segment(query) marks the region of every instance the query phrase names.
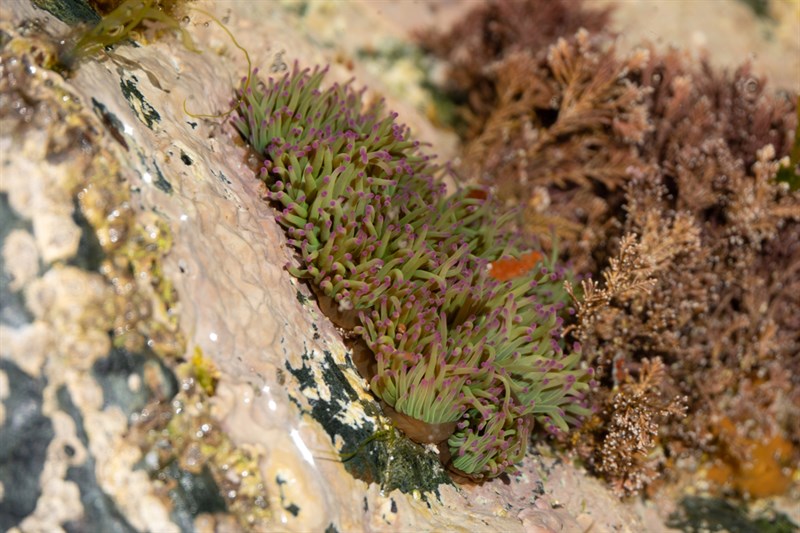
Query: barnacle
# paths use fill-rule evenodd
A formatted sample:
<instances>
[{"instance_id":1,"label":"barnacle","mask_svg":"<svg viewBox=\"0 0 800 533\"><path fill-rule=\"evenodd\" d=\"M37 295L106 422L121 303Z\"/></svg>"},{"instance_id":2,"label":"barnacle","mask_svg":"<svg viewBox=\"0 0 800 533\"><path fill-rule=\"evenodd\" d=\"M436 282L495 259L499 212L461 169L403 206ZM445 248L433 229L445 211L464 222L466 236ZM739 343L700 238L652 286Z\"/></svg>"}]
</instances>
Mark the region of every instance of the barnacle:
<instances>
[{"instance_id":1,"label":"barnacle","mask_svg":"<svg viewBox=\"0 0 800 533\"><path fill-rule=\"evenodd\" d=\"M493 276L491 266L521 255L517 248L523 244L510 227L510 215L495 216L492 200L485 191L467 188L449 196L435 176L439 167L380 101L364 107L361 94L347 84L320 89L326 69L300 70L296 65L292 72L262 84L246 83L237 96L238 112L234 124L264 162L261 174L292 246L299 252L299 266L290 267L291 274L309 281L343 327L353 328L375 356L374 375L365 376L400 428L417 441L439 443L449 467L474 479L497 476L513 467L525 454L534 419L552 432L564 431L587 411L583 399L590 373L581 368L579 347L565 351L560 333L566 295L560 287L566 271L550 257L535 268L540 252L523 254L519 276Z\"/></svg>"}]
</instances>

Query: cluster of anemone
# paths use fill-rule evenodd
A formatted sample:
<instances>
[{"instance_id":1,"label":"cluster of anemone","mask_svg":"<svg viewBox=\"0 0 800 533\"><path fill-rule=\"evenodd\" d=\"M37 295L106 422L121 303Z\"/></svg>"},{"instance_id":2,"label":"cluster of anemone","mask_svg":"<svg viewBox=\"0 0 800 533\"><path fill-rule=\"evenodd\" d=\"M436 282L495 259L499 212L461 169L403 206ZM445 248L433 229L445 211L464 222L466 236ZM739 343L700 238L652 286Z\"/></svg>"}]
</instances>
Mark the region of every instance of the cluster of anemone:
<instances>
[{"instance_id":1,"label":"cluster of anemone","mask_svg":"<svg viewBox=\"0 0 800 533\"><path fill-rule=\"evenodd\" d=\"M296 277L309 280L326 312L337 324L358 334L374 359L365 377L399 427L415 440L438 444L449 467L476 480L499 475L513 467L525 454L534 421L554 432L561 432L587 412L584 398L591 372L581 368L579 346L566 350L560 333L565 302L559 289L565 271L548 258L523 275L503 282L491 273L492 262L519 255L517 241L504 216L497 216L486 192L467 188L451 195L436 177L439 167L380 101L364 107L362 95L347 84L321 89L325 69L300 70L296 67L282 78L245 86L238 96L236 127L263 161L262 177L300 263L289 270Z\"/></svg>"}]
</instances>

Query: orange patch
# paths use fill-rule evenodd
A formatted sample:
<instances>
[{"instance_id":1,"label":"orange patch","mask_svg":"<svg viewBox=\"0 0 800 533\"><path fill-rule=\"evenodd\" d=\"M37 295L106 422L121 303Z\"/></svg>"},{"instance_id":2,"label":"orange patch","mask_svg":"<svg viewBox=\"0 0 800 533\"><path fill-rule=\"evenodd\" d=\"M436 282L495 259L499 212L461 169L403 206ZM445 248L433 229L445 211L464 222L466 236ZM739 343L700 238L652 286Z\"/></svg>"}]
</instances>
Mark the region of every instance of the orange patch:
<instances>
[{"instance_id":1,"label":"orange patch","mask_svg":"<svg viewBox=\"0 0 800 533\"><path fill-rule=\"evenodd\" d=\"M541 260L543 256L540 252L533 251L523 255L517 259L501 259L491 263L490 275L495 279L499 281L507 281L522 276L528 272Z\"/></svg>"},{"instance_id":2,"label":"orange patch","mask_svg":"<svg viewBox=\"0 0 800 533\"><path fill-rule=\"evenodd\" d=\"M486 191L482 189L473 189L467 193L466 197L472 199L486 200L489 197Z\"/></svg>"},{"instance_id":3,"label":"orange patch","mask_svg":"<svg viewBox=\"0 0 800 533\"><path fill-rule=\"evenodd\" d=\"M747 494L754 499L783 494L791 485L791 474L787 467L790 463L794 451L791 443L779 435L768 435L762 439L756 440L738 436L733 422L725 417L719 424L719 433L732 444L743 449L747 458L746 460L737 459L728 454L715 458L707 470L705 478L721 488L731 488L740 494Z\"/></svg>"}]
</instances>

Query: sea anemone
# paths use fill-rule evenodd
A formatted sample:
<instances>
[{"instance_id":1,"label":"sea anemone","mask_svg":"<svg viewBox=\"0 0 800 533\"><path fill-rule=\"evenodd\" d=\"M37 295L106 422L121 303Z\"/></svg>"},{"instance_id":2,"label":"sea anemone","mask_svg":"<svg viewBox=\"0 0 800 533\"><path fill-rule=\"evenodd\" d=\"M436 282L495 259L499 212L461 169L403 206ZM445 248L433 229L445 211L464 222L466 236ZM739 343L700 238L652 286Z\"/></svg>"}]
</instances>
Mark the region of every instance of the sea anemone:
<instances>
[{"instance_id":1,"label":"sea anemone","mask_svg":"<svg viewBox=\"0 0 800 533\"><path fill-rule=\"evenodd\" d=\"M496 476L512 468L524 455L535 419L553 433L563 431L587 411L581 400L590 375L580 367L580 350L564 350L560 332L565 300L561 284L565 271L537 252L519 253L520 240L510 228L510 215L497 216L487 191L467 188L448 196L442 183L434 177L440 169L405 127L395 122L397 114L385 112L381 101L362 109L362 95L347 84L320 89L325 69L301 70L297 66L283 78L240 90L235 126L264 162L261 174L291 244L299 253L299 266L289 268L292 275L311 281L323 308L336 315L335 321L360 336L374 355L373 375L364 376L400 428L417 441L439 443L450 468L474 479ZM516 276L492 276L491 263L521 256L526 267Z\"/></svg>"}]
</instances>

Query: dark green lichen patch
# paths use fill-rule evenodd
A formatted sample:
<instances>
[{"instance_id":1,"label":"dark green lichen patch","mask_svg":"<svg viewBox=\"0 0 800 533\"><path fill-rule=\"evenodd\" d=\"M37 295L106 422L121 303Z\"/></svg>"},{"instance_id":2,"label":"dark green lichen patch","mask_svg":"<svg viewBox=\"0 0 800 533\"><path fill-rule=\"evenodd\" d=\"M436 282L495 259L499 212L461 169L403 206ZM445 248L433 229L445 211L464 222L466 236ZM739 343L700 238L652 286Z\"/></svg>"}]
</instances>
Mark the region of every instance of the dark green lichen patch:
<instances>
[{"instance_id":1,"label":"dark green lichen patch","mask_svg":"<svg viewBox=\"0 0 800 533\"><path fill-rule=\"evenodd\" d=\"M45 10L63 22L71 26L88 23L95 24L100 21L100 17L89 5L85 0L32 0L32 3L41 9Z\"/></svg>"},{"instance_id":2,"label":"dark green lichen patch","mask_svg":"<svg viewBox=\"0 0 800 533\"><path fill-rule=\"evenodd\" d=\"M296 517L300 514L301 508L293 501L289 501L285 495L283 486L286 484L286 480L279 474L275 479L277 486L278 484L280 498L282 507L293 516Z\"/></svg>"},{"instance_id":3,"label":"dark green lichen patch","mask_svg":"<svg viewBox=\"0 0 800 533\"><path fill-rule=\"evenodd\" d=\"M382 513L381 518L388 524L392 525L390 524L394 523L395 517L387 515L396 515L398 510L395 500L392 498L390 498L391 506L388 513Z\"/></svg>"},{"instance_id":4,"label":"dark green lichen patch","mask_svg":"<svg viewBox=\"0 0 800 533\"><path fill-rule=\"evenodd\" d=\"M288 506L285 509L291 513L294 517L298 517L300 509L296 504L293 503Z\"/></svg>"},{"instance_id":5,"label":"dark green lichen patch","mask_svg":"<svg viewBox=\"0 0 800 533\"><path fill-rule=\"evenodd\" d=\"M75 266L83 270L94 272L99 272L101 264L106 257L105 253L94 228L86 218L76 197L73 201L74 207L72 218L81 231L77 254L69 260L68 264Z\"/></svg>"},{"instance_id":6,"label":"dark green lichen patch","mask_svg":"<svg viewBox=\"0 0 800 533\"><path fill-rule=\"evenodd\" d=\"M35 509L36 503L40 495L39 478L43 470L47 449L54 435L51 420L42 414L42 397L44 385L43 380L33 379L13 363L5 359L0 359L0 371L6 374L10 388L9 395L3 401L6 413L5 421L0 428L0 482L5 489L3 497L0 501L0 531L6 531L19 525L22 520Z\"/></svg>"},{"instance_id":7,"label":"dark green lichen patch","mask_svg":"<svg viewBox=\"0 0 800 533\"><path fill-rule=\"evenodd\" d=\"M743 4L744 4L750 8L754 14L760 18L765 19L771 18L770 15L770 11L769 0L738 0Z\"/></svg>"},{"instance_id":8,"label":"dark green lichen patch","mask_svg":"<svg viewBox=\"0 0 800 533\"><path fill-rule=\"evenodd\" d=\"M173 485L169 492L169 496L173 504L171 515L172 520L185 532L194 531L193 518L202 513L208 513L227 512L227 506L207 465L197 474L181 469L175 460L160 471L159 478Z\"/></svg>"},{"instance_id":9,"label":"dark green lichen patch","mask_svg":"<svg viewBox=\"0 0 800 533\"><path fill-rule=\"evenodd\" d=\"M170 195L173 192L173 188L171 184L164 176L158 165L153 160L153 165L155 173L155 178L153 184L160 190Z\"/></svg>"},{"instance_id":10,"label":"dark green lichen patch","mask_svg":"<svg viewBox=\"0 0 800 533\"><path fill-rule=\"evenodd\" d=\"M403 436L396 430L391 430L396 432L394 437L387 440L385 450L379 448L380 452L373 454L374 465L382 474L381 486L386 493L398 488L402 493L411 493L416 490L420 491L423 499L427 500L427 493L432 492L439 496L438 487L442 484L452 484L450 477L446 474L436 454L427 451L420 445Z\"/></svg>"},{"instance_id":11,"label":"dark green lichen patch","mask_svg":"<svg viewBox=\"0 0 800 533\"><path fill-rule=\"evenodd\" d=\"M227 185L232 185L232 181L221 171L219 171L218 174L219 181Z\"/></svg>"},{"instance_id":12,"label":"dark green lichen patch","mask_svg":"<svg viewBox=\"0 0 800 533\"><path fill-rule=\"evenodd\" d=\"M294 2L286 4L286 12L292 12L301 18L305 16L308 10L310 1L305 0Z\"/></svg>"},{"instance_id":13,"label":"dark green lichen patch","mask_svg":"<svg viewBox=\"0 0 800 533\"><path fill-rule=\"evenodd\" d=\"M123 95L136 115L138 119L150 129L153 129L154 124L160 123L161 117L154 107L145 100L144 96L139 90L137 86L139 79L132 75L129 79L120 79L120 85Z\"/></svg>"},{"instance_id":14,"label":"dark green lichen patch","mask_svg":"<svg viewBox=\"0 0 800 533\"><path fill-rule=\"evenodd\" d=\"M215 388L204 378L213 378L214 371L198 349L191 360L178 366L175 373L180 383L179 392L169 400L151 403L139 418L139 424L133 424L134 440L139 440L145 459L136 466L146 471L155 483L157 496L171 499L173 506L172 519L185 531L194 531L192 524L194 517L202 513L230 515L246 530L266 531L272 518L267 491L258 466L264 457L251 449L236 448L216 419L211 416L209 399Z\"/></svg>"},{"instance_id":15,"label":"dark green lichen patch","mask_svg":"<svg viewBox=\"0 0 800 533\"><path fill-rule=\"evenodd\" d=\"M129 148L123 135L124 129L124 125L117 116L110 112L105 105L101 103L94 98L91 98L92 106L95 113L101 120L106 129L111 136L127 150Z\"/></svg>"},{"instance_id":16,"label":"dark green lichen patch","mask_svg":"<svg viewBox=\"0 0 800 533\"><path fill-rule=\"evenodd\" d=\"M177 393L178 387L177 381L171 370L165 366L162 359L146 349L141 353L133 353L121 348L113 348L107 357L96 361L92 369L93 376L103 389L104 407L115 404L128 416L143 409L152 400L163 400L171 398ZM130 387L131 376L138 376L139 386Z\"/></svg>"},{"instance_id":17,"label":"dark green lichen patch","mask_svg":"<svg viewBox=\"0 0 800 533\"><path fill-rule=\"evenodd\" d=\"M84 512L80 519L63 524L64 530L68 533L79 533L89 531L99 531L119 533L135 532L136 530L121 513L114 502L99 486L94 474L94 459L89 459L80 466L67 468L66 480L76 483L80 489L81 499Z\"/></svg>"},{"instance_id":18,"label":"dark green lichen patch","mask_svg":"<svg viewBox=\"0 0 800 533\"><path fill-rule=\"evenodd\" d=\"M103 491L98 482L95 473L96 463L94 458L89 454L83 464L70 466L67 470L66 480L74 482L78 486L80 493L80 497L84 512L80 519L64 524L64 528L69 532L77 532L91 530L121 532L131 532L136 531L122 514L113 499ZM67 388L62 385L57 391L56 395L59 408L74 420L76 431L76 435L85 448L89 450L89 440L85 428L83 416L78 408L74 403Z\"/></svg>"},{"instance_id":19,"label":"dark green lichen patch","mask_svg":"<svg viewBox=\"0 0 800 533\"><path fill-rule=\"evenodd\" d=\"M78 408L74 403L68 390L65 385L61 385L56 392L56 396L59 408L72 418L75 424L75 430L76 436L84 446L88 448L89 444L88 437L86 433L83 421L83 416Z\"/></svg>"},{"instance_id":20,"label":"dark green lichen patch","mask_svg":"<svg viewBox=\"0 0 800 533\"><path fill-rule=\"evenodd\" d=\"M139 152L138 155L141 165L146 169L142 178L145 183L151 184L166 194L170 194L174 191L170 181L166 178L157 162L154 158L148 159L144 153ZM132 188L131 191L140 192L136 189Z\"/></svg>"},{"instance_id":21,"label":"dark green lichen patch","mask_svg":"<svg viewBox=\"0 0 800 533\"><path fill-rule=\"evenodd\" d=\"M12 38L11 34L1 29L0 30L0 49L4 48L12 39Z\"/></svg>"},{"instance_id":22,"label":"dark green lichen patch","mask_svg":"<svg viewBox=\"0 0 800 533\"><path fill-rule=\"evenodd\" d=\"M430 492L438 493L438 485L451 482L443 469L437 455L406 438L393 428L379 429L374 422L366 422L360 425L349 424L342 414L343 408L355 402L362 403L365 412L374 417L379 414L376 404L362 402L329 351L325 351L321 359L313 353L306 352L302 355L303 367L293 368L287 361L286 368L299 382L299 389L306 397L312 408L309 415L321 424L333 442L343 442L340 452L343 463L350 474L357 478L370 483L378 483L384 491L390 492L396 488L406 493L417 490L424 494ZM330 392L330 396L323 399L316 380L317 374ZM292 400L298 405L303 404L296 399Z\"/></svg>"},{"instance_id":23,"label":"dark green lichen patch","mask_svg":"<svg viewBox=\"0 0 800 533\"><path fill-rule=\"evenodd\" d=\"M717 498L707 498L695 496L690 496L681 500L679 509L671 515L667 522L667 526L689 533L724 531L731 533L789 533L798 531L798 525L792 522L785 514L778 512L765 512L754 517L749 516L746 508L734 505L728 501Z\"/></svg>"},{"instance_id":24,"label":"dark green lichen patch","mask_svg":"<svg viewBox=\"0 0 800 533\"><path fill-rule=\"evenodd\" d=\"M17 291L12 291L10 285L12 279L6 270L4 257L0 253L0 323L6 324L12 327L20 327L33 321L33 317L25 306L22 293ZM22 229L32 232L32 226L19 218L10 206L7 193L0 193L0 243L4 243L10 232L16 229Z\"/></svg>"}]
</instances>

